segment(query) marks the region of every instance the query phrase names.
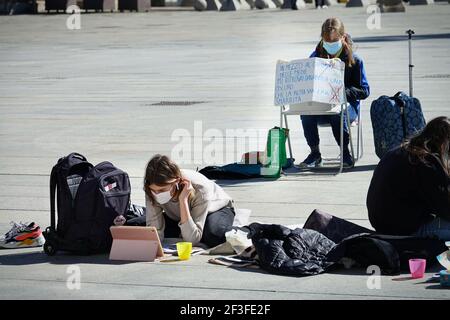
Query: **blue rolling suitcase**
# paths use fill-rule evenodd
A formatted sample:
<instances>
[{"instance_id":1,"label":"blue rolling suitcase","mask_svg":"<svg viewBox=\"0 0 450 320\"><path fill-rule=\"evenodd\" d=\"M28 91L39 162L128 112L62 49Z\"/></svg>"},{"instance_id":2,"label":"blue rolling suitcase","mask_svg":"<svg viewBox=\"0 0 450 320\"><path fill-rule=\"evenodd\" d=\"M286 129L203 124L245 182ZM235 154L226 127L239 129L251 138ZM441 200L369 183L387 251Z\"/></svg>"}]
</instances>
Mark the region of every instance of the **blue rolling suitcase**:
<instances>
[{"instance_id":1,"label":"blue rolling suitcase","mask_svg":"<svg viewBox=\"0 0 450 320\"><path fill-rule=\"evenodd\" d=\"M370 112L373 130L376 155L381 159L386 152L399 146L406 139L417 133L423 129L426 123L422 111L420 102L417 98L411 97L401 91L391 98L384 95L380 97L372 102Z\"/></svg>"},{"instance_id":2,"label":"blue rolling suitcase","mask_svg":"<svg viewBox=\"0 0 450 320\"><path fill-rule=\"evenodd\" d=\"M402 92L398 92L394 97L389 97L384 95L380 97L372 102L370 112L374 137L375 149L377 156L381 159L386 152L397 147L408 138L422 130L426 123L422 111L421 105L418 99L413 97L412 70L413 66L412 61L412 56L411 41L414 30L407 30L409 47L409 96Z\"/></svg>"}]
</instances>

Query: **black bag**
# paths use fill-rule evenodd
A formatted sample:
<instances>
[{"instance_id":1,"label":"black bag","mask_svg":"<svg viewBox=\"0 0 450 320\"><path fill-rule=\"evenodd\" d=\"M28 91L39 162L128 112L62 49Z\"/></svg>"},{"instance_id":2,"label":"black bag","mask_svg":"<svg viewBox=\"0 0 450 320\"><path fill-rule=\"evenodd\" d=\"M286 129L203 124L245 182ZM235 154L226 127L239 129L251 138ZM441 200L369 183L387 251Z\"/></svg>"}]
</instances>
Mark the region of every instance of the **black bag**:
<instances>
[{"instance_id":1,"label":"black bag","mask_svg":"<svg viewBox=\"0 0 450 320\"><path fill-rule=\"evenodd\" d=\"M381 273L385 275L398 275L402 270L406 272L409 268L409 259L416 258L426 259L427 269L437 263L436 256L447 250L444 241L433 238L422 238L411 236L399 236L375 234L358 234L346 238L330 251L327 257L328 261L333 262L338 262L343 256L355 260L360 267L367 267L371 265L376 265L381 269Z\"/></svg>"},{"instance_id":2,"label":"black bag","mask_svg":"<svg viewBox=\"0 0 450 320\"><path fill-rule=\"evenodd\" d=\"M310 215L302 228L314 230L321 233L334 242L337 243L348 237L356 234L367 233L375 233L374 231L361 226L341 218L332 215L322 211L316 208Z\"/></svg>"},{"instance_id":3,"label":"black bag","mask_svg":"<svg viewBox=\"0 0 450 320\"><path fill-rule=\"evenodd\" d=\"M128 174L117 168L109 162L102 162L95 166L88 162L85 157L77 153L71 153L66 157L60 158L52 170L50 180L50 194L51 226L43 233L46 240L44 251L49 255L53 255L59 250L67 251L79 254L103 253L109 251L112 243L112 239L109 228L113 225L113 220L119 215L124 215L129 208L131 187ZM58 219L56 224L55 205L55 190L57 194L57 209Z\"/></svg>"}]
</instances>

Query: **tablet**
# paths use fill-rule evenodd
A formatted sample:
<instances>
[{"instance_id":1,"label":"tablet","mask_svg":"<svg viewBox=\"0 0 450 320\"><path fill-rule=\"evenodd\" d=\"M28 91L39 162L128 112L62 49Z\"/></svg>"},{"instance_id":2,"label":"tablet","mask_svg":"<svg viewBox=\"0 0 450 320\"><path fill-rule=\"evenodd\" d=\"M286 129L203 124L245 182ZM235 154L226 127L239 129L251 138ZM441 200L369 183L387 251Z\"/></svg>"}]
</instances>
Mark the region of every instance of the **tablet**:
<instances>
[{"instance_id":1,"label":"tablet","mask_svg":"<svg viewBox=\"0 0 450 320\"><path fill-rule=\"evenodd\" d=\"M157 231L155 227L129 226L111 226L110 228L113 239L113 244L111 249L110 258L112 260L127 260L150 261L164 256L163 249Z\"/></svg>"}]
</instances>

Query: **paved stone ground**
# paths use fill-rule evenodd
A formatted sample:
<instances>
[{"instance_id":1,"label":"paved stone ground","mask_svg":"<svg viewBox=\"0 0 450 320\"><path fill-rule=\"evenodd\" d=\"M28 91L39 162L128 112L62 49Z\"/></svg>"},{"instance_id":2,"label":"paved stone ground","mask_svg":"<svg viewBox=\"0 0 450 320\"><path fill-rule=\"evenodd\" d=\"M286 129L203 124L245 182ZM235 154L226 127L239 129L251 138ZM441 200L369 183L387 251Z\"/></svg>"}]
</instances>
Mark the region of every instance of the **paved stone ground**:
<instances>
[{"instance_id":1,"label":"paved stone ground","mask_svg":"<svg viewBox=\"0 0 450 320\"><path fill-rule=\"evenodd\" d=\"M9 230L9 221L35 221L45 228L49 223L49 172L58 158L73 151L85 154L94 164L107 159L130 174L133 188L132 201L143 205L142 178L146 163L154 153L170 154L182 139L215 135L218 143L245 141L245 133L226 131L232 129L253 129L266 131L279 123L279 109L273 106L273 88L276 59L303 58L311 52L319 38L321 22L331 15L341 17L358 45L356 51L364 59L372 92L371 96L362 106L365 154L355 169L337 176L292 174L275 181L220 182L241 207L252 209L251 221L286 224L303 223L313 209L318 208L369 227L365 202L367 189L377 160L374 151L369 111L371 101L382 94L392 95L399 90L408 90L407 41L399 39L409 27L418 33L414 46L414 94L421 99L426 119L450 114L447 96L450 80L450 5L445 3L426 6L407 7L407 12L382 14L380 30L369 30L366 26L367 12L362 8L346 9L342 5L321 11L311 9L292 11L273 10L230 12L206 12L162 10L146 13L82 14L81 30L71 31L65 28L66 15L6 16L0 17L0 200L0 232ZM198 256L186 262L168 263L111 263L106 256L81 257L59 256L49 258L36 249L0 250L0 298L113 299L404 299L449 299L450 293L422 280L408 280L406 274L396 277L382 276L381 290L368 290L366 270L354 270L303 278L277 276L258 271L237 270L209 264L206 256ZM299 120L291 116L294 154L298 162L308 155ZM192 150L182 167L195 168L213 164L201 155L207 152L208 141L204 141L202 150ZM243 150L229 148L216 163L235 161L242 151L264 149L264 136L250 141L253 145ZM82 269L82 290L67 290L67 266L77 263ZM323 153L334 157L338 151L328 129L321 129ZM203 102L197 104L165 107L158 102Z\"/></svg>"}]
</instances>

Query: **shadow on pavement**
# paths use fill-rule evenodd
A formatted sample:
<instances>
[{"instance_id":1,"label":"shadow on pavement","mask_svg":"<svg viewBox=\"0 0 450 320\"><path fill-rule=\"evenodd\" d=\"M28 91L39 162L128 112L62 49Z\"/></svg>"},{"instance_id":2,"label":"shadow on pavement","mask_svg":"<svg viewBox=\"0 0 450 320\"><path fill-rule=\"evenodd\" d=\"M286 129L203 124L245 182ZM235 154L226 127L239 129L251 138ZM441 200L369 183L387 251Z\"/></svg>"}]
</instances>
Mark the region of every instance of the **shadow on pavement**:
<instances>
[{"instance_id":1,"label":"shadow on pavement","mask_svg":"<svg viewBox=\"0 0 450 320\"><path fill-rule=\"evenodd\" d=\"M345 269L345 267L341 266L336 266L338 267L334 267L325 273L328 273L326 274L342 275L361 276L368 276L371 274L366 273L366 269L359 267L354 267L349 269Z\"/></svg>"},{"instance_id":2,"label":"shadow on pavement","mask_svg":"<svg viewBox=\"0 0 450 320\"><path fill-rule=\"evenodd\" d=\"M370 171L374 171L377 166L378 165L364 165L358 166L358 165L353 168L348 170L347 172L359 172ZM345 170L344 172L346 172Z\"/></svg>"},{"instance_id":3,"label":"shadow on pavement","mask_svg":"<svg viewBox=\"0 0 450 320\"><path fill-rule=\"evenodd\" d=\"M325 166L318 168L301 168L295 167L284 170L284 173L291 176L309 176L320 175L335 176L338 172L338 168L330 166ZM357 172L372 171L378 166L375 164L373 165L357 165L352 168L344 168L342 174Z\"/></svg>"},{"instance_id":4,"label":"shadow on pavement","mask_svg":"<svg viewBox=\"0 0 450 320\"><path fill-rule=\"evenodd\" d=\"M233 179L211 179L221 186L230 186L244 184L249 183L272 182L288 176L300 177L319 176L335 176L338 172L338 168L331 166L326 166L319 168L300 168L295 166L282 170L280 178L263 178ZM356 166L352 168L344 168L342 174L356 172L372 171L378 166L375 164L371 165L366 165Z\"/></svg>"},{"instance_id":5,"label":"shadow on pavement","mask_svg":"<svg viewBox=\"0 0 450 320\"><path fill-rule=\"evenodd\" d=\"M342 266L338 267L329 270L329 271L320 274L318 275L330 274L338 275L361 276L368 276L368 275L363 268L358 268L346 269ZM233 269L237 271L246 272L265 274L269 274L273 276L277 276L297 278L304 278L308 277L317 276L317 275L306 275L302 276L290 275L276 274L270 273L262 268L252 267L236 267L230 266L227 268Z\"/></svg>"},{"instance_id":6,"label":"shadow on pavement","mask_svg":"<svg viewBox=\"0 0 450 320\"><path fill-rule=\"evenodd\" d=\"M248 183L252 183L265 182L277 181L279 179L273 178L251 178L247 179L237 179L233 180L223 179L215 179L214 181L221 186L230 186Z\"/></svg>"},{"instance_id":7,"label":"shadow on pavement","mask_svg":"<svg viewBox=\"0 0 450 320\"><path fill-rule=\"evenodd\" d=\"M120 265L134 263L136 262L131 261L115 261L109 260L109 256L107 254L99 255L83 256L79 256L64 254L60 254L53 256L48 256L43 252L29 252L23 253L0 255L0 265L4 265L17 266L25 265L44 264L46 263L62 265L81 264L97 264Z\"/></svg>"},{"instance_id":8,"label":"shadow on pavement","mask_svg":"<svg viewBox=\"0 0 450 320\"><path fill-rule=\"evenodd\" d=\"M349 269L343 268L345 267L337 266L325 273L331 274L350 275L370 276L373 273L367 273L365 268L355 266ZM408 270L402 269L400 275L385 275L393 277L391 281L400 281L398 282L413 280L418 280L413 278L412 278ZM426 272L429 273L433 273L433 274L438 272L442 269L438 263L437 263L427 268ZM425 275L423 283L429 283L427 280L430 275Z\"/></svg>"},{"instance_id":9,"label":"shadow on pavement","mask_svg":"<svg viewBox=\"0 0 450 320\"><path fill-rule=\"evenodd\" d=\"M444 290L449 290L450 288L448 287L443 287L439 284L434 284L436 285L432 285L425 287L425 289L429 289L433 290L437 289Z\"/></svg>"}]
</instances>

